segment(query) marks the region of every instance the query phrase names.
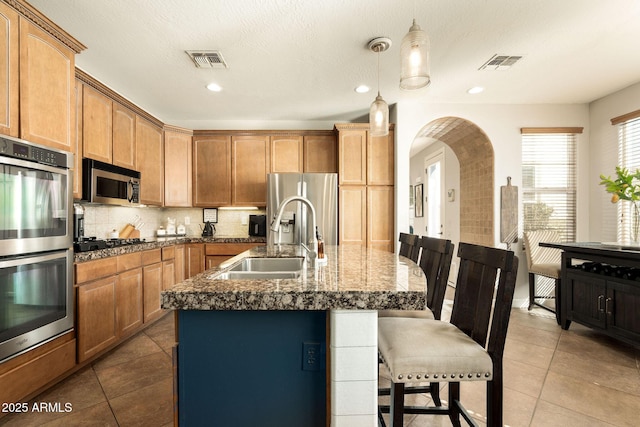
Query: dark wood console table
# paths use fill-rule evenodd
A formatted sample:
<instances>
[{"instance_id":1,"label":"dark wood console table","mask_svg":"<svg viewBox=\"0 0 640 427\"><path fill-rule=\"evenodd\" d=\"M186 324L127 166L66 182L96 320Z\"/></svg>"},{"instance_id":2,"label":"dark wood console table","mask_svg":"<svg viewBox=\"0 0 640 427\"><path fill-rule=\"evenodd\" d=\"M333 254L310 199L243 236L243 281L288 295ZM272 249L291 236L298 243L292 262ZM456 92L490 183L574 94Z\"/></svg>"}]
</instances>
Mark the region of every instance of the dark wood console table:
<instances>
[{"instance_id":1,"label":"dark wood console table","mask_svg":"<svg viewBox=\"0 0 640 427\"><path fill-rule=\"evenodd\" d=\"M618 243L579 242L575 243L540 243L540 246L562 249L561 284L557 294L560 324L563 329L568 329L572 321L600 330L611 336L640 348L640 246L626 246Z\"/></svg>"}]
</instances>

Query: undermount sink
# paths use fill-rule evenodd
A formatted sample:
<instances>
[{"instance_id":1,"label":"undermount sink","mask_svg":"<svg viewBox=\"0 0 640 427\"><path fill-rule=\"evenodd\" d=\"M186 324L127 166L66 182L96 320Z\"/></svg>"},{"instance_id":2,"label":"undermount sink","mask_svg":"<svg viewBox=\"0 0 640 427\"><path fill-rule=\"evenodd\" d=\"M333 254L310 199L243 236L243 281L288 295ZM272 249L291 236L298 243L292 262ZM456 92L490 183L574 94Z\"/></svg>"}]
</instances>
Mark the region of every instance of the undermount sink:
<instances>
[{"instance_id":1,"label":"undermount sink","mask_svg":"<svg viewBox=\"0 0 640 427\"><path fill-rule=\"evenodd\" d=\"M229 269L229 271L248 272L293 272L301 270L304 262L304 258L244 258L241 262Z\"/></svg>"},{"instance_id":2,"label":"undermount sink","mask_svg":"<svg viewBox=\"0 0 640 427\"><path fill-rule=\"evenodd\" d=\"M264 271L260 272L252 271L230 271L221 274L216 277L217 279L230 280L251 280L286 279L294 279L300 277L300 271Z\"/></svg>"},{"instance_id":3,"label":"undermount sink","mask_svg":"<svg viewBox=\"0 0 640 427\"><path fill-rule=\"evenodd\" d=\"M229 280L272 279L294 279L300 277L304 262L304 258L245 258L225 272L218 275L216 278Z\"/></svg>"}]
</instances>

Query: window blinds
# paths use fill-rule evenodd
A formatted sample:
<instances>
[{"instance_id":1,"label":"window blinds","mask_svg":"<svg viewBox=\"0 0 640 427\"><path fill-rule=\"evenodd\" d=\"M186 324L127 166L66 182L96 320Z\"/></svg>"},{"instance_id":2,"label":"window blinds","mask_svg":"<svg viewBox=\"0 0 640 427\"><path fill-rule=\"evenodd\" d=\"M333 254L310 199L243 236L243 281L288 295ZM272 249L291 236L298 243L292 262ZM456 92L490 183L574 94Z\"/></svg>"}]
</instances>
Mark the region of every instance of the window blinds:
<instances>
[{"instance_id":1,"label":"window blinds","mask_svg":"<svg viewBox=\"0 0 640 427\"><path fill-rule=\"evenodd\" d=\"M523 227L524 231L544 229L553 229L559 231L564 241L575 241L576 223L576 135L572 133L541 133L531 128L524 128L522 132L522 186L523 208Z\"/></svg>"},{"instance_id":2,"label":"window blinds","mask_svg":"<svg viewBox=\"0 0 640 427\"><path fill-rule=\"evenodd\" d=\"M620 123L619 122L618 137L618 161L619 165L632 171L640 168L640 118L636 118ZM632 204L626 203L618 203L617 211L619 228L617 230L617 235L618 241L628 240L631 234L630 230L632 217Z\"/></svg>"}]
</instances>

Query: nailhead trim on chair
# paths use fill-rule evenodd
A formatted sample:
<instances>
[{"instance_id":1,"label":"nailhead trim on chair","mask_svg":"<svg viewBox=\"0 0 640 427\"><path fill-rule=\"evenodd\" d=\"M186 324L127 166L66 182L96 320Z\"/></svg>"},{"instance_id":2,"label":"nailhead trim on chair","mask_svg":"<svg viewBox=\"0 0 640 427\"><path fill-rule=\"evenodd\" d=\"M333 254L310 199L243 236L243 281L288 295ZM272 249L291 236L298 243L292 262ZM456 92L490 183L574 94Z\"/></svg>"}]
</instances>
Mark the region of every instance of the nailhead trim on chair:
<instances>
[{"instance_id":1,"label":"nailhead trim on chair","mask_svg":"<svg viewBox=\"0 0 640 427\"><path fill-rule=\"evenodd\" d=\"M445 373L439 374L433 374L433 378L436 379L440 378L445 379L450 378L453 380L455 380L457 376L458 378L462 379L466 376L467 378L471 379L475 376L477 378L482 378L483 376L486 378L491 378L492 374L491 372L487 372L483 373L453 373L449 374ZM404 379L406 375L406 379L410 381L413 377L413 374L399 374L397 377L399 381L400 380ZM430 374L425 374L422 376L421 374L416 374L415 378L419 381L422 377L426 380L430 378Z\"/></svg>"}]
</instances>

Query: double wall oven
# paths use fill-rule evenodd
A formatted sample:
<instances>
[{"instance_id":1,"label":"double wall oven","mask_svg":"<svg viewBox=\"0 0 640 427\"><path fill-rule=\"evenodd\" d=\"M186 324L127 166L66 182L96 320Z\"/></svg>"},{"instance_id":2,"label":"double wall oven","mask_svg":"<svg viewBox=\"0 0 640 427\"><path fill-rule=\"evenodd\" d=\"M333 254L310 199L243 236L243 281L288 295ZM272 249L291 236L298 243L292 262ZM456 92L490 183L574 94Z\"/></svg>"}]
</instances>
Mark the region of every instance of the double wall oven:
<instances>
[{"instance_id":1,"label":"double wall oven","mask_svg":"<svg viewBox=\"0 0 640 427\"><path fill-rule=\"evenodd\" d=\"M0 361L10 358L47 341L73 328L73 273L72 174L73 154L40 146L10 137L0 136Z\"/></svg>"}]
</instances>

